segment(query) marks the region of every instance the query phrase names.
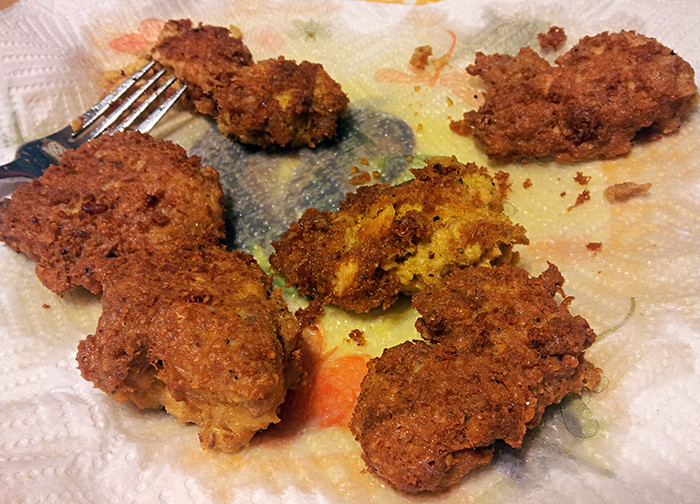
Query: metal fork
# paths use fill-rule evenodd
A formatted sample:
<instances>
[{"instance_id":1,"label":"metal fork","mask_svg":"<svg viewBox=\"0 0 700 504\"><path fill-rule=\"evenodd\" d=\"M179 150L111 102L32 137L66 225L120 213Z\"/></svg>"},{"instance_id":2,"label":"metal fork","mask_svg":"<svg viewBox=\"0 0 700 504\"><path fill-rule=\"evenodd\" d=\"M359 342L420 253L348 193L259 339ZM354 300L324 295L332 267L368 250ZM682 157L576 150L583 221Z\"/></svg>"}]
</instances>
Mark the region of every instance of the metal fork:
<instances>
[{"instance_id":1,"label":"metal fork","mask_svg":"<svg viewBox=\"0 0 700 504\"><path fill-rule=\"evenodd\" d=\"M153 67L155 63L151 61L132 74L122 83L87 111L78 117L81 126L76 131L71 124L50 135L24 144L17 149L15 161L0 167L0 179L21 178L38 178L50 165L58 163L62 154L69 149L75 149L84 143L106 132L122 131L129 128L146 134L164 116L186 89L184 84L174 93L168 97L156 108L151 111L135 126L136 122L153 103L175 82L176 78L172 76L154 90L151 90L165 74L166 70L162 69L157 71L143 83L139 83ZM150 90L151 92L142 102L136 102Z\"/></svg>"}]
</instances>

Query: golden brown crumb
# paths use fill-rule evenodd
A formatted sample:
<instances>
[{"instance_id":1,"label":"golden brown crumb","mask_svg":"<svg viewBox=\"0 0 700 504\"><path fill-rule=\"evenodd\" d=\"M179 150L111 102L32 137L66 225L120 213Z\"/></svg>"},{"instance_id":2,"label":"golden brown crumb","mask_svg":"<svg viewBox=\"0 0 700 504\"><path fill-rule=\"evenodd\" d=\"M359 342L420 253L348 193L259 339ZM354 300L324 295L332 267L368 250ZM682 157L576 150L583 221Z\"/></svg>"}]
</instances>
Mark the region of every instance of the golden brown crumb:
<instances>
[{"instance_id":1,"label":"golden brown crumb","mask_svg":"<svg viewBox=\"0 0 700 504\"><path fill-rule=\"evenodd\" d=\"M570 211L576 207L577 207L583 204L591 199L590 194L590 190L586 189L580 193L577 197L575 203L571 206L566 209Z\"/></svg>"},{"instance_id":2,"label":"golden brown crumb","mask_svg":"<svg viewBox=\"0 0 700 504\"><path fill-rule=\"evenodd\" d=\"M550 49L555 51L561 48L567 38L563 28L556 26L551 26L547 33L540 33L537 35L541 49Z\"/></svg>"},{"instance_id":3,"label":"golden brown crumb","mask_svg":"<svg viewBox=\"0 0 700 504\"><path fill-rule=\"evenodd\" d=\"M44 303L43 305L42 303L42 308L45 309L49 309L52 307L48 304Z\"/></svg>"},{"instance_id":4,"label":"golden brown crumb","mask_svg":"<svg viewBox=\"0 0 700 504\"><path fill-rule=\"evenodd\" d=\"M200 426L200 442L203 449L215 449L228 452L238 450L258 431L279 420L276 414L288 388L297 385L301 377L298 347L299 323L286 309L279 289L274 289L270 277L265 274L250 255L240 252L227 252L223 248L211 247L201 250L187 251L164 247L151 254L137 253L121 259L112 266L102 299L103 312L96 332L80 342L77 359L82 375L118 402L130 400L140 408L164 408L181 422L192 422Z\"/></svg>"},{"instance_id":5,"label":"golden brown crumb","mask_svg":"<svg viewBox=\"0 0 700 504\"><path fill-rule=\"evenodd\" d=\"M574 178L574 181L581 185L587 185L590 181L591 177L583 175L583 173L579 171Z\"/></svg>"},{"instance_id":6,"label":"golden brown crumb","mask_svg":"<svg viewBox=\"0 0 700 504\"><path fill-rule=\"evenodd\" d=\"M499 171L495 173L494 178L497 182L499 191L502 199L507 199L507 194L511 189L511 185L509 181L510 174L507 172Z\"/></svg>"},{"instance_id":7,"label":"golden brown crumb","mask_svg":"<svg viewBox=\"0 0 700 504\"><path fill-rule=\"evenodd\" d=\"M590 159L615 157L630 152L632 139L642 130L659 134L670 134L678 129L698 100L693 68L671 50L655 40L631 31L616 33L605 32L592 37L585 37L571 50L558 58L554 67L528 47L521 49L517 56L476 54L476 63L466 68L468 73L482 78L487 86L486 100L478 110L465 113L464 119L450 125L454 132L472 135L490 157L501 160L522 160L553 155L560 162L570 162Z\"/></svg>"},{"instance_id":8,"label":"golden brown crumb","mask_svg":"<svg viewBox=\"0 0 700 504\"><path fill-rule=\"evenodd\" d=\"M101 291L105 268L112 259L141 250L149 251L177 242L183 249L217 243L224 238L222 195L218 173L211 167L201 166L199 157L188 157L184 149L168 141L156 141L147 135L131 132L101 136L62 156L60 165L50 167L41 178L18 186L11 199L0 201L0 240L37 262L36 271L38 277L46 287L60 295L80 285L95 293Z\"/></svg>"},{"instance_id":9,"label":"golden brown crumb","mask_svg":"<svg viewBox=\"0 0 700 504\"><path fill-rule=\"evenodd\" d=\"M523 183L523 188L526 188L524 189L530 188L533 184L530 178L527 178Z\"/></svg>"},{"instance_id":10,"label":"golden brown crumb","mask_svg":"<svg viewBox=\"0 0 700 504\"><path fill-rule=\"evenodd\" d=\"M409 64L410 67L420 70L424 70L428 66L428 62L429 58L432 54L432 47L427 45L423 46L416 47L410 59Z\"/></svg>"},{"instance_id":11,"label":"golden brown crumb","mask_svg":"<svg viewBox=\"0 0 700 504\"><path fill-rule=\"evenodd\" d=\"M349 336L350 340L354 341L358 346L365 346L366 344L366 340L365 340L363 331L362 331L358 329L353 329L349 334Z\"/></svg>"},{"instance_id":12,"label":"golden brown crumb","mask_svg":"<svg viewBox=\"0 0 700 504\"><path fill-rule=\"evenodd\" d=\"M351 178L349 182L353 185L360 185L368 183L371 181L371 177L370 173L366 171L362 171L357 175Z\"/></svg>"},{"instance_id":13,"label":"golden brown crumb","mask_svg":"<svg viewBox=\"0 0 700 504\"><path fill-rule=\"evenodd\" d=\"M605 189L604 194L605 198L611 203L618 202L623 202L633 197L646 193L651 189L652 185L651 183L643 183L641 184L633 182L625 182L621 183L615 184Z\"/></svg>"},{"instance_id":14,"label":"golden brown crumb","mask_svg":"<svg viewBox=\"0 0 700 504\"><path fill-rule=\"evenodd\" d=\"M560 401L567 394L595 388L600 380L600 371L584 359L584 352L597 337L583 317L570 315L568 307L572 300L562 291L563 277L552 264L539 277L533 278L522 268L506 266L490 268L476 267L456 270L442 282L413 297L413 305L422 316L415 324L425 341L407 342L384 351L381 357L370 360L350 426L362 446L363 457L369 469L384 479L393 487L403 492L441 491L455 484L471 470L490 461L495 440L503 440L512 447L520 448L526 431L539 423L547 406ZM555 299L556 293L564 298L559 304Z\"/></svg>"},{"instance_id":15,"label":"golden brown crumb","mask_svg":"<svg viewBox=\"0 0 700 504\"><path fill-rule=\"evenodd\" d=\"M467 137L474 134L474 129L470 123L466 120L458 120L452 121L450 117L447 119L451 121L449 125L450 130L459 135Z\"/></svg>"},{"instance_id":16,"label":"golden brown crumb","mask_svg":"<svg viewBox=\"0 0 700 504\"><path fill-rule=\"evenodd\" d=\"M323 316L324 312L323 305L319 302L313 299L306 308L300 308L294 313L300 324L301 331L307 330L315 327L319 319Z\"/></svg>"},{"instance_id":17,"label":"golden brown crumb","mask_svg":"<svg viewBox=\"0 0 700 504\"><path fill-rule=\"evenodd\" d=\"M602 250L602 243L598 242L590 242L586 244L586 248L594 252L598 252Z\"/></svg>"},{"instance_id":18,"label":"golden brown crumb","mask_svg":"<svg viewBox=\"0 0 700 504\"><path fill-rule=\"evenodd\" d=\"M437 157L426 160L426 167L412 170L414 179L395 186L384 184L360 187L355 194L348 194L335 213L308 209L273 245L276 251L270 258L271 266L303 294L311 295L325 304L331 303L356 312L365 312L377 306L388 308L397 299L400 292L412 293L439 281L449 270L475 264L510 264L518 259L512 252L513 245L528 243L524 228L513 224L503 212L503 202L495 182L485 169L474 164L463 165L454 158Z\"/></svg>"}]
</instances>

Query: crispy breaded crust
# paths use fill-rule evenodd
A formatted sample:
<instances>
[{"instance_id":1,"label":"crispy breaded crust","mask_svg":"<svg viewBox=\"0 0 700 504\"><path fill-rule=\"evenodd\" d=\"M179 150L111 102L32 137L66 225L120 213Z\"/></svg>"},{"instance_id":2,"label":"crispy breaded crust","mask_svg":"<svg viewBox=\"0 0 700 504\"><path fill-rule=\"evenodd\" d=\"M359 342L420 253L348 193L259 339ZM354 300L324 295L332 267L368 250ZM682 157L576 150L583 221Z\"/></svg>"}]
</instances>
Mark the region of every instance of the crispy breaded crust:
<instances>
[{"instance_id":1,"label":"crispy breaded crust","mask_svg":"<svg viewBox=\"0 0 700 504\"><path fill-rule=\"evenodd\" d=\"M476 54L476 63L467 67L468 74L481 76L487 88L486 101L478 110L465 113L464 120L452 123L453 130L463 134L471 133L489 156L501 160L519 160L554 155L559 163L599 158L609 158L628 153L631 148L631 141L640 130L661 134L669 134L677 130L698 100L693 68L672 50L653 39L629 30L616 33L605 32L592 37L585 37L572 49L557 59L554 67L529 48L522 48L517 56Z\"/></svg>"},{"instance_id":2,"label":"crispy breaded crust","mask_svg":"<svg viewBox=\"0 0 700 504\"><path fill-rule=\"evenodd\" d=\"M512 348L505 355L524 366L523 355L536 355L543 361L538 364L537 375L528 376L534 381L530 391L537 396L530 402L526 416L531 418L526 426L530 428L538 424L547 405L560 401L568 392L579 392L584 387L595 388L599 380L599 372L583 358L583 352L595 342L596 335L582 316L571 316L568 307L574 298L565 296L562 286L565 280L555 265L549 263L549 268L537 277L530 277L526 270L518 267L476 268L456 272L445 279L443 284L413 297L413 305L422 316L416 323L416 327L425 339L452 344L466 349L470 352L490 352L492 358L500 356L499 344L509 344ZM519 447L525 430L519 428L514 432L497 436L512 446ZM558 303L554 295L562 295L562 301ZM510 369L509 363L501 371Z\"/></svg>"},{"instance_id":3,"label":"crispy breaded crust","mask_svg":"<svg viewBox=\"0 0 700 504\"><path fill-rule=\"evenodd\" d=\"M335 213L309 209L274 243L275 253L270 256L270 264L303 294L308 294L326 304L331 303L356 312L365 312L377 306L388 307L396 300L400 292L413 293L439 281L441 277L453 269L478 264L501 264L513 262L517 257L510 252L513 245L528 243L524 228L512 223L504 213L502 200L493 180L486 170L473 164L463 165L454 158L437 157L426 160L426 167L413 170L414 179L395 186L384 184L362 187L354 194L348 194Z\"/></svg>"},{"instance_id":4,"label":"crispy breaded crust","mask_svg":"<svg viewBox=\"0 0 700 504\"><path fill-rule=\"evenodd\" d=\"M200 24L193 28L191 21L187 19L171 20L166 23L154 47L150 49L150 57L173 72L180 81L188 85L187 95L200 113L212 115L216 113L216 102L213 95L217 89L228 85L230 81L242 68L253 64L252 55L240 38L234 37L227 28Z\"/></svg>"},{"instance_id":5,"label":"crispy breaded crust","mask_svg":"<svg viewBox=\"0 0 700 504\"><path fill-rule=\"evenodd\" d=\"M346 114L348 99L338 83L331 78L321 65L304 61L300 63L280 57L262 61L244 69L232 79L228 86L220 90L216 97L219 108L217 119L218 127L224 134L233 136L246 143L267 147L276 145L286 147L314 146L319 142L335 135L337 118Z\"/></svg>"},{"instance_id":6,"label":"crispy breaded crust","mask_svg":"<svg viewBox=\"0 0 700 504\"><path fill-rule=\"evenodd\" d=\"M410 341L384 350L380 358L371 359L352 418L351 428L362 446L362 457L370 471L384 479L394 488L403 492L440 491L456 483L472 469L489 463L493 454L493 446L474 447L466 433L473 412L488 409L489 397L469 396L464 391L474 381L473 362L447 345L430 345L423 341Z\"/></svg>"},{"instance_id":7,"label":"crispy breaded crust","mask_svg":"<svg viewBox=\"0 0 700 504\"><path fill-rule=\"evenodd\" d=\"M37 262L36 274L46 287L61 295L79 285L95 293L100 292L104 269L110 259L141 250L149 251L177 242L184 248L218 243L224 236L222 197L218 173L211 167L201 166L199 157L188 157L184 149L168 141L156 141L147 135L132 132L101 136L72 151L66 151L58 166L51 166L40 179L20 185L14 192L12 198L0 201L0 239L17 251L25 254Z\"/></svg>"},{"instance_id":8,"label":"crispy breaded crust","mask_svg":"<svg viewBox=\"0 0 700 504\"><path fill-rule=\"evenodd\" d=\"M254 63L250 52L240 39L233 36L224 28L201 24L193 29L190 20L168 21L148 56L171 70L192 89L188 92L198 111L215 117L221 131L246 143L264 147L314 147L317 143L335 135L338 118L346 115L348 100L340 85L331 78L321 65L305 61L300 63L280 57Z\"/></svg>"},{"instance_id":9,"label":"crispy breaded crust","mask_svg":"<svg viewBox=\"0 0 700 504\"><path fill-rule=\"evenodd\" d=\"M568 393L596 387L601 373L584 359L584 350L595 341L595 334L583 318L569 314L570 297L557 304L555 294L564 295L561 286L564 280L555 266L550 264L549 269L534 279L521 268L506 266L492 268L478 267L455 270L444 281L413 297L413 305L423 316L415 325L427 341L408 342L385 350L381 357L371 360L353 416L351 427L363 449L363 457L369 468L399 490L411 493L446 489L473 468L489 462L494 442L499 438L514 447L520 447L526 430L538 424L547 405L558 402Z\"/></svg>"},{"instance_id":10,"label":"crispy breaded crust","mask_svg":"<svg viewBox=\"0 0 700 504\"><path fill-rule=\"evenodd\" d=\"M295 317L289 313L282 299L280 290L273 288L270 277L264 274L251 255L236 251L229 253L222 248L212 247L198 251L164 249L152 254L137 253L113 263L102 299L103 311L96 333L80 342L77 359L82 375L119 402L130 400L143 409L163 407L180 421L197 423L201 428L200 441L203 448L234 451L245 445L255 432L278 420L277 409L284 399L287 388L297 385L302 375L298 345L299 325Z\"/></svg>"}]
</instances>

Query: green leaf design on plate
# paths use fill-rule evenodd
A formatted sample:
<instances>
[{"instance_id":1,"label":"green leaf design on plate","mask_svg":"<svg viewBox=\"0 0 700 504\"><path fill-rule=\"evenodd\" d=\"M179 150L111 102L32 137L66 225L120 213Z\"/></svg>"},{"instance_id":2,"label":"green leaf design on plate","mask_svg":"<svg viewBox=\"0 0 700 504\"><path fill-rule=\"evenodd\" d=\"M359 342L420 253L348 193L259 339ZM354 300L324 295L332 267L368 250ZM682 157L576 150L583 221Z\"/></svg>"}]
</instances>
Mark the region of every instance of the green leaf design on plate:
<instances>
[{"instance_id":1,"label":"green leaf design on plate","mask_svg":"<svg viewBox=\"0 0 700 504\"><path fill-rule=\"evenodd\" d=\"M306 20L298 19L291 22L293 27L290 31L290 36L293 38L302 38L306 40L314 41L323 38L331 38L332 32L327 24L313 19Z\"/></svg>"},{"instance_id":2,"label":"green leaf design on plate","mask_svg":"<svg viewBox=\"0 0 700 504\"><path fill-rule=\"evenodd\" d=\"M594 436L599 430L599 424L579 394L570 393L564 397L560 403L560 410L562 419L567 430L574 436L580 438L589 438Z\"/></svg>"},{"instance_id":3,"label":"green leaf design on plate","mask_svg":"<svg viewBox=\"0 0 700 504\"><path fill-rule=\"evenodd\" d=\"M630 301L630 307L627 313L621 321L606 329L601 332L597 335L596 341L602 341L604 338L620 329L622 327L632 318L636 311L636 298L631 296Z\"/></svg>"}]
</instances>

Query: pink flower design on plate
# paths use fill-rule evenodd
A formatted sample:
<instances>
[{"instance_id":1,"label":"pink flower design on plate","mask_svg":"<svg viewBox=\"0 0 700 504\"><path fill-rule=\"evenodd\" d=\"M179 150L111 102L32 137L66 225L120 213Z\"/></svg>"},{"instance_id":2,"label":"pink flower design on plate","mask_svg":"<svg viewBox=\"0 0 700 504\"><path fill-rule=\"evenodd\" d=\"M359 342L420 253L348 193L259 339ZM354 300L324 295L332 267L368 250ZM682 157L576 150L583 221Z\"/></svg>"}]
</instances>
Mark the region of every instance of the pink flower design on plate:
<instances>
[{"instance_id":1,"label":"pink flower design on plate","mask_svg":"<svg viewBox=\"0 0 700 504\"><path fill-rule=\"evenodd\" d=\"M165 20L154 18L147 18L140 22L136 33L127 33L110 41L108 44L111 48L119 52L130 54L136 54L150 45L157 40L159 34L166 22Z\"/></svg>"}]
</instances>

